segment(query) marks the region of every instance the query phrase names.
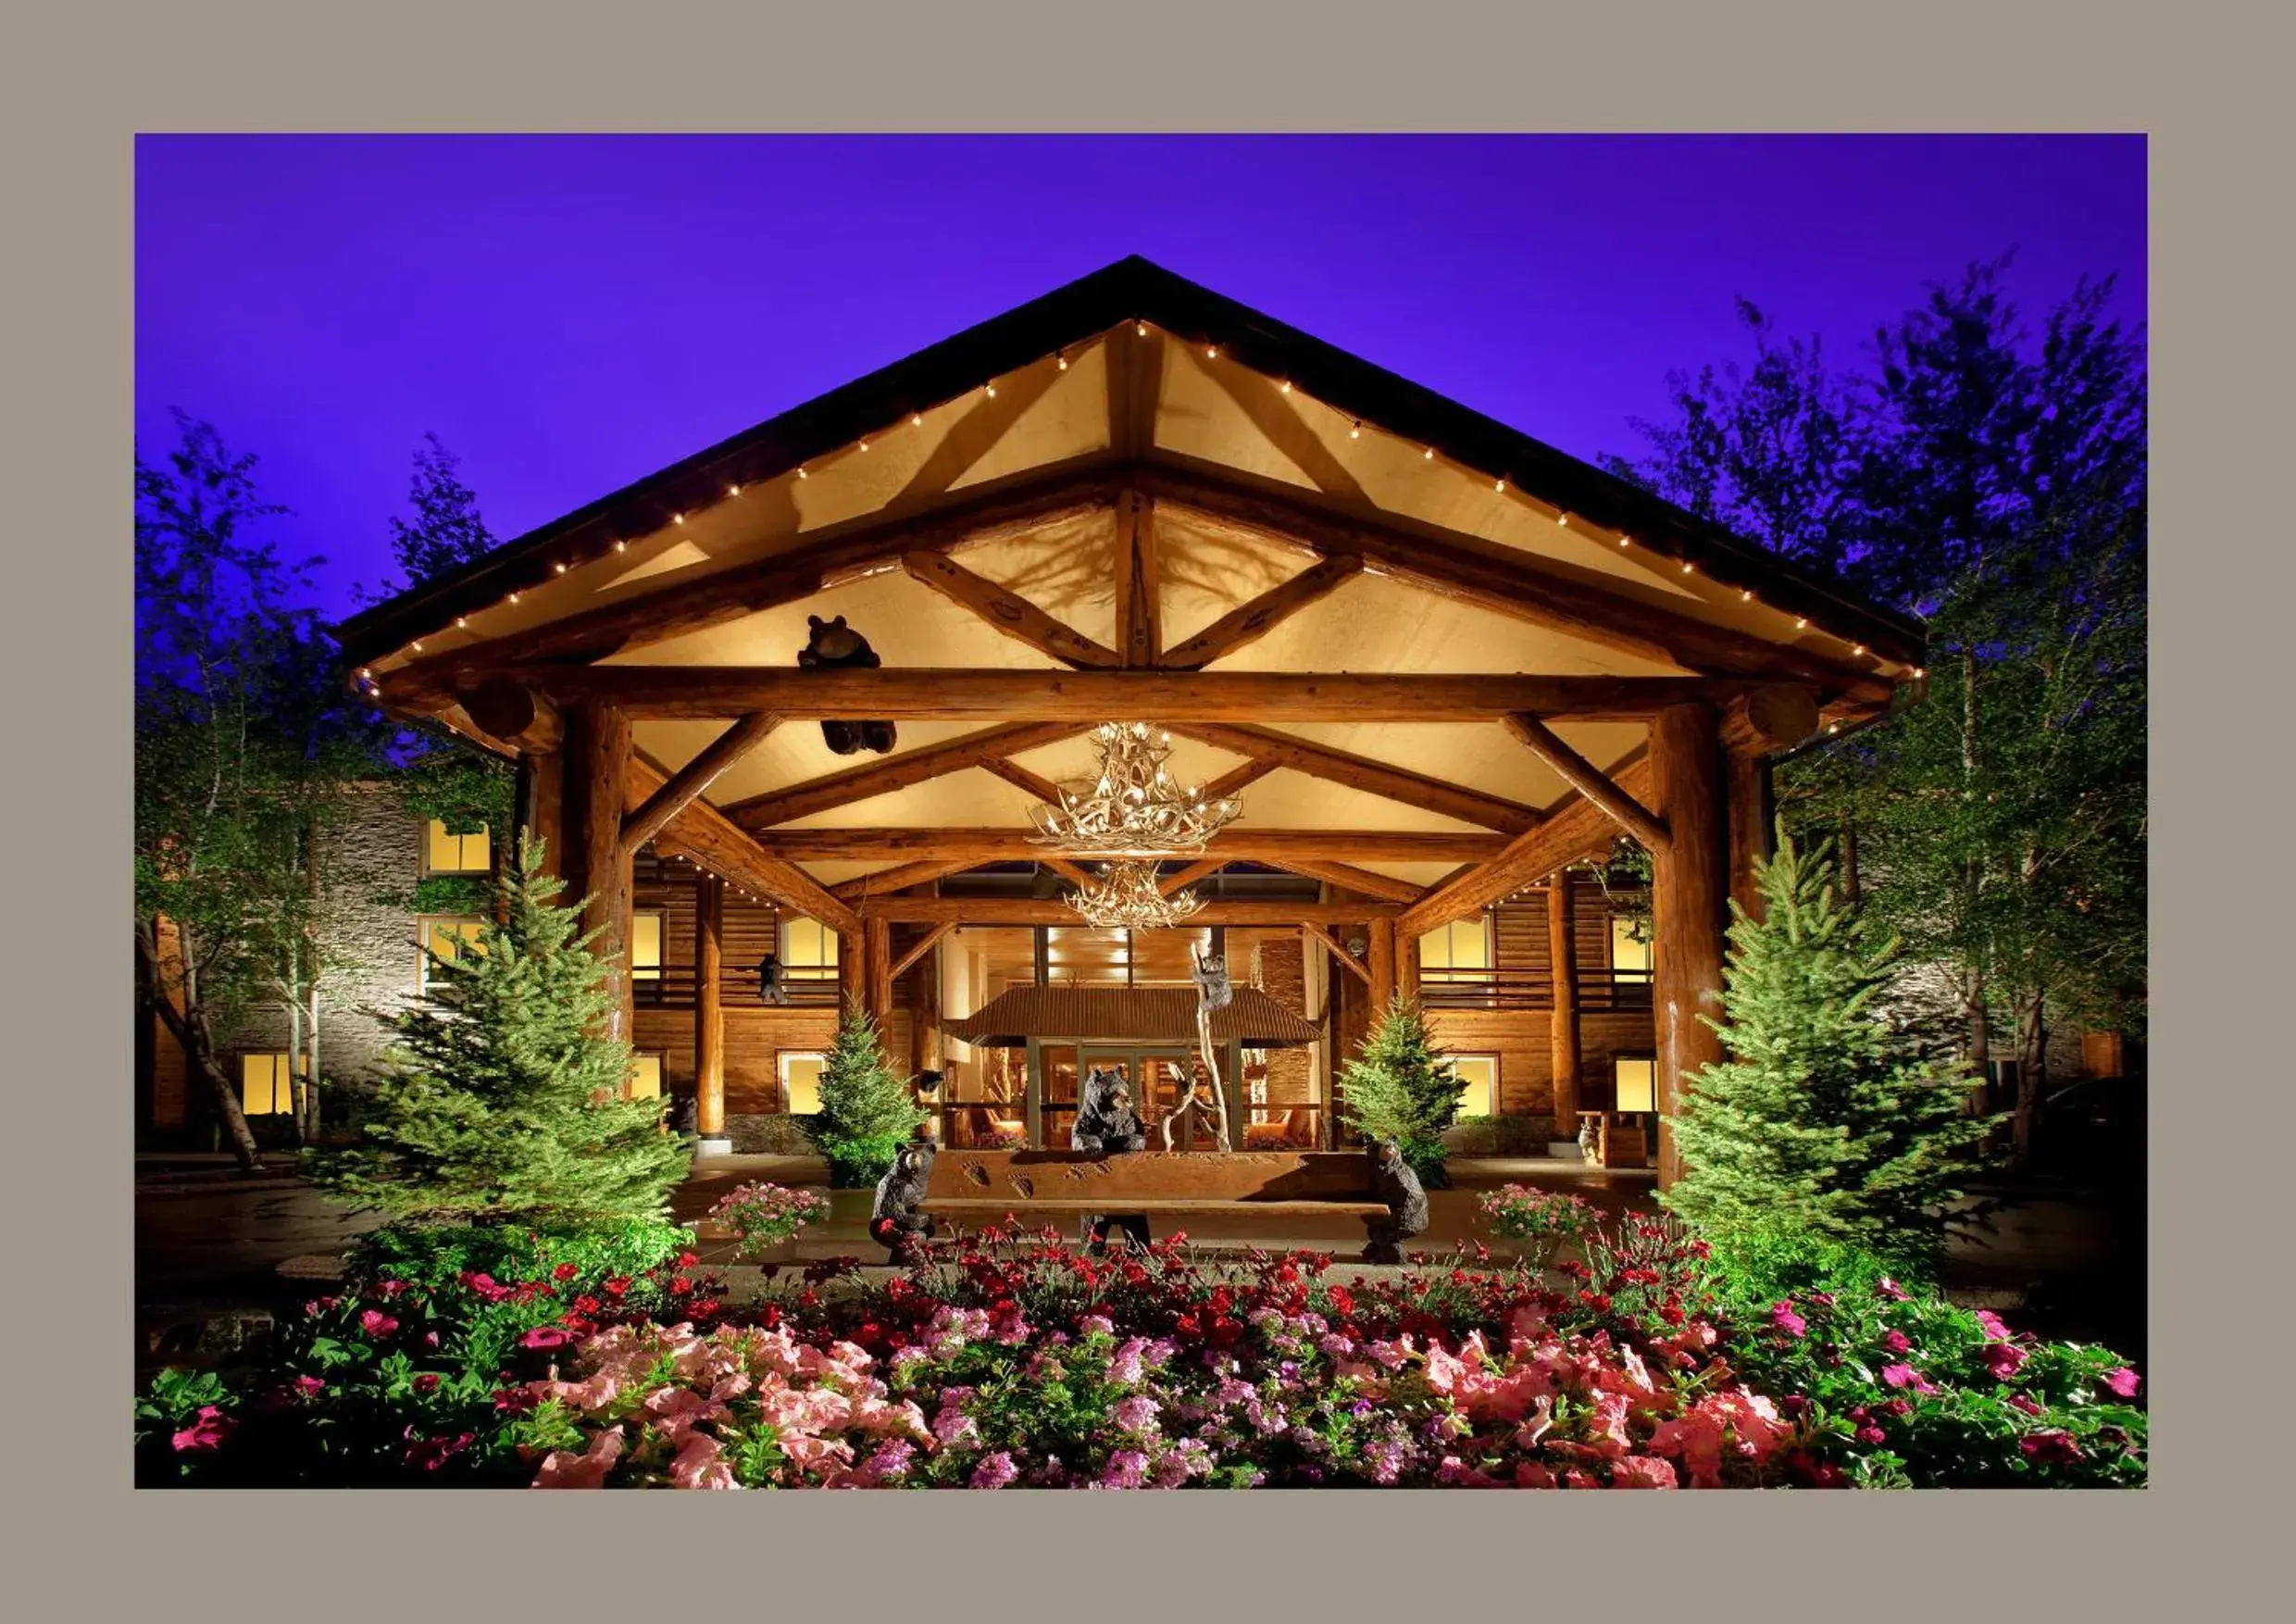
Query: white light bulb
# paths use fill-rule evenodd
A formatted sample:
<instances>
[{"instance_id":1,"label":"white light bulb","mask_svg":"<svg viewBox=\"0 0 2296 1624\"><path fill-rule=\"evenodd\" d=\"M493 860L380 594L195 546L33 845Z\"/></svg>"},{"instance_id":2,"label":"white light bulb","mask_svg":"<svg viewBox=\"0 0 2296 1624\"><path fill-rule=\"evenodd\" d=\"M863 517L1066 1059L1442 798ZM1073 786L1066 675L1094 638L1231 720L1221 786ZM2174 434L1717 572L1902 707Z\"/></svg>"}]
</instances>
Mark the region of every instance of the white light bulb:
<instances>
[{"instance_id":1,"label":"white light bulb","mask_svg":"<svg viewBox=\"0 0 2296 1624\"><path fill-rule=\"evenodd\" d=\"M1359 420L1353 423L1351 429L1351 439L1359 439L1361 434L1361 425Z\"/></svg>"},{"instance_id":2,"label":"white light bulb","mask_svg":"<svg viewBox=\"0 0 2296 1624\"><path fill-rule=\"evenodd\" d=\"M674 514L673 518L674 523L681 525L685 522L685 514L681 511Z\"/></svg>"},{"instance_id":3,"label":"white light bulb","mask_svg":"<svg viewBox=\"0 0 2296 1624\"><path fill-rule=\"evenodd\" d=\"M1147 325L1143 322L1137 322L1136 327L1136 335L1141 336L1146 336L1148 331Z\"/></svg>"},{"instance_id":4,"label":"white light bulb","mask_svg":"<svg viewBox=\"0 0 2296 1624\"><path fill-rule=\"evenodd\" d=\"M1431 461L1435 454L1433 448L1431 446L1425 448L1422 459Z\"/></svg>"},{"instance_id":5,"label":"white light bulb","mask_svg":"<svg viewBox=\"0 0 2296 1624\"><path fill-rule=\"evenodd\" d=\"M615 542L613 550L618 554L625 552L628 546L627 540L618 539Z\"/></svg>"},{"instance_id":6,"label":"white light bulb","mask_svg":"<svg viewBox=\"0 0 2296 1624\"><path fill-rule=\"evenodd\" d=\"M1751 601L1754 594L1751 589L1746 589L1741 591L1741 601Z\"/></svg>"},{"instance_id":7,"label":"white light bulb","mask_svg":"<svg viewBox=\"0 0 2296 1624\"><path fill-rule=\"evenodd\" d=\"M520 596L519 593L514 591L507 593L506 602L513 604L517 604L519 600Z\"/></svg>"},{"instance_id":8,"label":"white light bulb","mask_svg":"<svg viewBox=\"0 0 2296 1624\"><path fill-rule=\"evenodd\" d=\"M1217 346L1207 346L1205 353L1207 359L1216 359L1218 354Z\"/></svg>"},{"instance_id":9,"label":"white light bulb","mask_svg":"<svg viewBox=\"0 0 2296 1624\"><path fill-rule=\"evenodd\" d=\"M1293 386L1290 381L1286 379L1280 386L1280 393L1287 395L1292 393Z\"/></svg>"},{"instance_id":10,"label":"white light bulb","mask_svg":"<svg viewBox=\"0 0 2296 1624\"><path fill-rule=\"evenodd\" d=\"M741 494L742 487L738 483L733 483L729 486L729 497L737 497Z\"/></svg>"},{"instance_id":11,"label":"white light bulb","mask_svg":"<svg viewBox=\"0 0 2296 1624\"><path fill-rule=\"evenodd\" d=\"M996 394L996 389L993 382L985 386L985 391L988 397L993 399Z\"/></svg>"},{"instance_id":12,"label":"white light bulb","mask_svg":"<svg viewBox=\"0 0 2296 1624\"><path fill-rule=\"evenodd\" d=\"M921 427L923 422L922 413L913 413L911 421L913 427Z\"/></svg>"},{"instance_id":13,"label":"white light bulb","mask_svg":"<svg viewBox=\"0 0 2296 1624\"><path fill-rule=\"evenodd\" d=\"M1797 618L1795 621L1795 626L1797 630L1806 628L1808 623L1805 618Z\"/></svg>"},{"instance_id":14,"label":"white light bulb","mask_svg":"<svg viewBox=\"0 0 2296 1624\"><path fill-rule=\"evenodd\" d=\"M1694 569L1694 565L1692 561L1685 560L1682 565L1682 572L1686 574L1692 573Z\"/></svg>"},{"instance_id":15,"label":"white light bulb","mask_svg":"<svg viewBox=\"0 0 2296 1624\"><path fill-rule=\"evenodd\" d=\"M1506 481L1502 477L1494 481L1494 490L1503 493L1506 487Z\"/></svg>"},{"instance_id":16,"label":"white light bulb","mask_svg":"<svg viewBox=\"0 0 2296 1624\"><path fill-rule=\"evenodd\" d=\"M421 640L414 640L409 646L413 651L418 653L422 651L424 645Z\"/></svg>"},{"instance_id":17,"label":"white light bulb","mask_svg":"<svg viewBox=\"0 0 2296 1624\"><path fill-rule=\"evenodd\" d=\"M1068 362L1065 355L1057 356L1057 369L1064 371L1068 369Z\"/></svg>"},{"instance_id":18,"label":"white light bulb","mask_svg":"<svg viewBox=\"0 0 2296 1624\"><path fill-rule=\"evenodd\" d=\"M457 616L455 624L458 629L467 629L468 622L468 616Z\"/></svg>"},{"instance_id":19,"label":"white light bulb","mask_svg":"<svg viewBox=\"0 0 2296 1624\"><path fill-rule=\"evenodd\" d=\"M568 567L565 561L558 561L554 566L555 572L560 574L566 573Z\"/></svg>"}]
</instances>

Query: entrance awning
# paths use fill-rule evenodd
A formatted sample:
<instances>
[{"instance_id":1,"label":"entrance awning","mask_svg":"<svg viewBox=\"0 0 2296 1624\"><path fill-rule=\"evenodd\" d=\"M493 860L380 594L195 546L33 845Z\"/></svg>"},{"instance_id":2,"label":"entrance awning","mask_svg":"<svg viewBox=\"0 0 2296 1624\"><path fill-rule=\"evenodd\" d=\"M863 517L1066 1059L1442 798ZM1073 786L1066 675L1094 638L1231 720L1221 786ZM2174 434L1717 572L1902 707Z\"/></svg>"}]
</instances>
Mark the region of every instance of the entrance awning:
<instances>
[{"instance_id":1,"label":"entrance awning","mask_svg":"<svg viewBox=\"0 0 2296 1624\"><path fill-rule=\"evenodd\" d=\"M968 1043L989 1047L1019 1047L1031 1038L1194 1044L1197 994L1192 987L1111 988L1055 985L1009 989L969 1017L945 1021L945 1032ZM1255 1047L1299 1046L1321 1038L1321 1029L1282 1007L1257 988L1234 987L1230 1003L1210 1018L1214 1042L1240 1042Z\"/></svg>"}]
</instances>

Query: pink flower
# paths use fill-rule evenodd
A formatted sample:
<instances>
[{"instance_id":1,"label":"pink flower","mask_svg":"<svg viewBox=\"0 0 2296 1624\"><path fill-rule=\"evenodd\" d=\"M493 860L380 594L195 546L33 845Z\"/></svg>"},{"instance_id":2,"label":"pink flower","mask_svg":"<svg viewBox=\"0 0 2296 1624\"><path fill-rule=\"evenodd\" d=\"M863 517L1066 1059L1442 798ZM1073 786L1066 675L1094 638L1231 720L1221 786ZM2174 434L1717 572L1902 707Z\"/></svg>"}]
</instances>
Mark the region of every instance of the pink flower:
<instances>
[{"instance_id":1,"label":"pink flower","mask_svg":"<svg viewBox=\"0 0 2296 1624\"><path fill-rule=\"evenodd\" d=\"M2043 1412L2043 1406L2026 1394L2014 1394L2007 1397L2006 1404L2030 1416L2040 1416Z\"/></svg>"},{"instance_id":2,"label":"pink flower","mask_svg":"<svg viewBox=\"0 0 2296 1624\"><path fill-rule=\"evenodd\" d=\"M1098 1482L1099 1487L1117 1489L1137 1489L1142 1486L1146 1477L1147 1456L1138 1450L1122 1450L1113 1454Z\"/></svg>"},{"instance_id":3,"label":"pink flower","mask_svg":"<svg viewBox=\"0 0 2296 1624\"><path fill-rule=\"evenodd\" d=\"M378 1338L388 1336L398 1329L398 1320L378 1310L370 1308L362 1312L360 1318L361 1329L368 1334Z\"/></svg>"},{"instance_id":4,"label":"pink flower","mask_svg":"<svg viewBox=\"0 0 2296 1624\"><path fill-rule=\"evenodd\" d=\"M1556 1477L1550 1468L1536 1462L1524 1461L1517 1464L1516 1470L1516 1487L1522 1488L1551 1489L1556 1486Z\"/></svg>"},{"instance_id":5,"label":"pink flower","mask_svg":"<svg viewBox=\"0 0 2296 1624\"><path fill-rule=\"evenodd\" d=\"M2012 1334L2004 1323L1998 1316L1989 1310L1978 1309L1974 1316L1989 1340L2006 1341Z\"/></svg>"},{"instance_id":6,"label":"pink flower","mask_svg":"<svg viewBox=\"0 0 2296 1624\"><path fill-rule=\"evenodd\" d=\"M314 1398L326 1390L326 1383L320 1379L306 1374L296 1377L293 1386L297 1393L304 1398Z\"/></svg>"},{"instance_id":7,"label":"pink flower","mask_svg":"<svg viewBox=\"0 0 2296 1624\"><path fill-rule=\"evenodd\" d=\"M468 1448L475 1440L475 1434L467 1430L452 1437L441 1437L419 1440L411 1443L405 1455L405 1464L430 1471L437 1470L455 1455Z\"/></svg>"},{"instance_id":8,"label":"pink flower","mask_svg":"<svg viewBox=\"0 0 2296 1624\"><path fill-rule=\"evenodd\" d=\"M602 1488L608 1472L624 1449L623 1428L618 1424L595 1435L587 1450L579 1455L569 1451L552 1451L545 1458L532 1486L536 1488L590 1489Z\"/></svg>"},{"instance_id":9,"label":"pink flower","mask_svg":"<svg viewBox=\"0 0 2296 1624\"><path fill-rule=\"evenodd\" d=\"M998 1451L983 1458L976 1467L969 1480L969 1486L974 1489L992 1490L1002 1489L1017 1479L1018 1470L1008 1452Z\"/></svg>"},{"instance_id":10,"label":"pink flower","mask_svg":"<svg viewBox=\"0 0 2296 1624\"><path fill-rule=\"evenodd\" d=\"M1923 1394L1934 1394L1939 1391L1910 1366L1901 1362L1885 1366L1879 1374L1883 1382L1893 1389L1902 1389L1909 1387Z\"/></svg>"},{"instance_id":11,"label":"pink flower","mask_svg":"<svg viewBox=\"0 0 2296 1624\"><path fill-rule=\"evenodd\" d=\"M572 1343L576 1339L563 1328L553 1325L543 1325L530 1329L520 1339L519 1346L530 1349L545 1350L561 1348Z\"/></svg>"},{"instance_id":12,"label":"pink flower","mask_svg":"<svg viewBox=\"0 0 2296 1624\"><path fill-rule=\"evenodd\" d=\"M1804 1318L1795 1312L1789 1302L1779 1302L1772 1309L1771 1319L1773 1324L1796 1338L1803 1337L1808 1329Z\"/></svg>"},{"instance_id":13,"label":"pink flower","mask_svg":"<svg viewBox=\"0 0 2296 1624\"><path fill-rule=\"evenodd\" d=\"M1679 1487L1678 1480L1671 1464L1664 1460L1647 1456L1630 1455L1615 1463L1612 1472L1612 1487L1618 1488L1673 1489Z\"/></svg>"},{"instance_id":14,"label":"pink flower","mask_svg":"<svg viewBox=\"0 0 2296 1624\"><path fill-rule=\"evenodd\" d=\"M208 1450L218 1447L236 1423L215 1405L209 1405L199 1408L192 1426L174 1432L171 1440L174 1450L180 1453Z\"/></svg>"},{"instance_id":15,"label":"pink flower","mask_svg":"<svg viewBox=\"0 0 2296 1624\"><path fill-rule=\"evenodd\" d=\"M1110 1418L1119 1430L1128 1434L1141 1434L1155 1429L1160 1407L1155 1400L1143 1394L1135 1394L1118 1403L1110 1412Z\"/></svg>"},{"instance_id":16,"label":"pink flower","mask_svg":"<svg viewBox=\"0 0 2296 1624\"><path fill-rule=\"evenodd\" d=\"M1998 1380L2006 1380L2013 1379L2028 1360L2029 1355L2025 1349L2006 1341L1988 1343L1984 1355L1989 1369Z\"/></svg>"},{"instance_id":17,"label":"pink flower","mask_svg":"<svg viewBox=\"0 0 2296 1624\"><path fill-rule=\"evenodd\" d=\"M2063 1430L2046 1430L2022 1437L2019 1444L2021 1451L2038 1464L2065 1464L2083 1458L2083 1453L2077 1441Z\"/></svg>"},{"instance_id":18,"label":"pink flower","mask_svg":"<svg viewBox=\"0 0 2296 1624\"><path fill-rule=\"evenodd\" d=\"M2132 1368L2121 1367L2107 1372L2101 1379L2104 1386L2119 1397L2133 1398L2138 1391L2140 1378Z\"/></svg>"},{"instance_id":19,"label":"pink flower","mask_svg":"<svg viewBox=\"0 0 2296 1624\"><path fill-rule=\"evenodd\" d=\"M1882 1277L1877 1284L1876 1291L1878 1295L1887 1300L1902 1302L1910 1300L1909 1294L1892 1280L1888 1277Z\"/></svg>"},{"instance_id":20,"label":"pink flower","mask_svg":"<svg viewBox=\"0 0 2296 1624\"><path fill-rule=\"evenodd\" d=\"M1902 1355L1910 1351L1913 1344L1903 1332L1893 1328L1887 1331L1880 1340L1880 1344L1888 1353Z\"/></svg>"}]
</instances>

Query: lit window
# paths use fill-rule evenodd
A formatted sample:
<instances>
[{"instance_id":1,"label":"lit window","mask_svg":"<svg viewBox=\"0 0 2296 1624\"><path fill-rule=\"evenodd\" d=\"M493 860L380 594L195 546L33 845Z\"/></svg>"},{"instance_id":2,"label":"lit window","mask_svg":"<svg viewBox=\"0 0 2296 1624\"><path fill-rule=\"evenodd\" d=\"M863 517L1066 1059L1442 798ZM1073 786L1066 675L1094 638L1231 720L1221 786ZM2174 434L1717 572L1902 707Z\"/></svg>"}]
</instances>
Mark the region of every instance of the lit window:
<instances>
[{"instance_id":1,"label":"lit window","mask_svg":"<svg viewBox=\"0 0 2296 1624\"><path fill-rule=\"evenodd\" d=\"M487 827L481 824L474 832L464 834L450 833L442 819L432 818L427 824L425 850L425 871L437 875L490 873L491 869L491 841Z\"/></svg>"},{"instance_id":2,"label":"lit window","mask_svg":"<svg viewBox=\"0 0 2296 1624\"><path fill-rule=\"evenodd\" d=\"M1492 967L1489 915L1482 915L1454 922L1420 938L1421 980L1429 981L1449 981L1488 980Z\"/></svg>"},{"instance_id":3,"label":"lit window","mask_svg":"<svg viewBox=\"0 0 2296 1624\"><path fill-rule=\"evenodd\" d=\"M1495 1116L1495 1103L1498 1096L1499 1056L1493 1055L1450 1056L1454 1074L1467 1086L1459 1105L1460 1118Z\"/></svg>"},{"instance_id":4,"label":"lit window","mask_svg":"<svg viewBox=\"0 0 2296 1624\"><path fill-rule=\"evenodd\" d=\"M819 1053L783 1052L778 1057L778 1068L788 1112L792 1115L815 1115L820 1110L820 1080L827 1056Z\"/></svg>"},{"instance_id":5,"label":"lit window","mask_svg":"<svg viewBox=\"0 0 2296 1624\"><path fill-rule=\"evenodd\" d=\"M1655 1064L1653 1056L1621 1056L1614 1059L1614 1073L1616 1095L1615 1109L1621 1113L1650 1113L1655 1111Z\"/></svg>"},{"instance_id":6,"label":"lit window","mask_svg":"<svg viewBox=\"0 0 2296 1624\"><path fill-rule=\"evenodd\" d=\"M434 968L432 956L451 962L466 954L481 951L478 943L483 921L473 916L427 916L418 919L418 942L429 951L418 956L418 987L429 987Z\"/></svg>"},{"instance_id":7,"label":"lit window","mask_svg":"<svg viewBox=\"0 0 2296 1624\"><path fill-rule=\"evenodd\" d=\"M837 979L839 938L835 931L809 918L791 915L782 923L780 957L785 975L791 980L827 981Z\"/></svg>"},{"instance_id":8,"label":"lit window","mask_svg":"<svg viewBox=\"0 0 2296 1624\"><path fill-rule=\"evenodd\" d=\"M242 1056L243 1112L249 1117L293 1113L292 1066L290 1056L284 1052L246 1054Z\"/></svg>"},{"instance_id":9,"label":"lit window","mask_svg":"<svg viewBox=\"0 0 2296 1624\"><path fill-rule=\"evenodd\" d=\"M659 909L633 912L630 963L630 973L633 981L659 981L662 978L664 915Z\"/></svg>"},{"instance_id":10,"label":"lit window","mask_svg":"<svg viewBox=\"0 0 2296 1624\"><path fill-rule=\"evenodd\" d=\"M1653 979L1653 944L1649 940L1637 940L1638 920L1614 915L1610 921L1612 967L1615 981L1646 983Z\"/></svg>"},{"instance_id":11,"label":"lit window","mask_svg":"<svg viewBox=\"0 0 2296 1624\"><path fill-rule=\"evenodd\" d=\"M657 1052L634 1054L628 1095L632 1099L662 1097L662 1084L663 1056Z\"/></svg>"}]
</instances>

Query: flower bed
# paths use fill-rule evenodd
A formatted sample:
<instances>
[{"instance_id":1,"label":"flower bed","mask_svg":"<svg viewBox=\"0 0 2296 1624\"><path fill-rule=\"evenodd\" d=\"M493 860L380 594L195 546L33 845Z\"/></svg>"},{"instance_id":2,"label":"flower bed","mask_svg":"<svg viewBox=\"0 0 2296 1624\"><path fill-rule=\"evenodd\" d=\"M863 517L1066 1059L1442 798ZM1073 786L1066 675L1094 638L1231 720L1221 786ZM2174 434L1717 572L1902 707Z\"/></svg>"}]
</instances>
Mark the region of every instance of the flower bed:
<instances>
[{"instance_id":1,"label":"flower bed","mask_svg":"<svg viewBox=\"0 0 2296 1624\"><path fill-rule=\"evenodd\" d=\"M930 1244L903 1270L865 1276L842 1258L773 1276L761 1301L738 1305L681 1251L634 1273L599 1274L569 1255L507 1284L480 1271L369 1279L283 1328L260 1366L231 1378L166 1376L139 1404L139 1454L148 1481L729 1487L1342 1485L1601 1487L1797 1486L1901 1481L2140 1481L2144 1425L2090 1355L1978 1336L2019 1355L1960 1348L1945 1306L1886 1298L1856 1328L1907 1326L1909 1380L1873 1367L1876 1393L1909 1405L1882 1422L1842 1384L1853 1359L1830 1321L1742 1323L1724 1313L1706 1248L1663 1219L1592 1234L1556 1277L1493 1264L1478 1249L1391 1276L1342 1284L1318 1254L1267 1255L1217 1268L1192 1258L1179 1236L1145 1253L1095 1260L1052 1237L1005 1231ZM1960 1454L1915 1445L1953 1426Z\"/></svg>"}]
</instances>

